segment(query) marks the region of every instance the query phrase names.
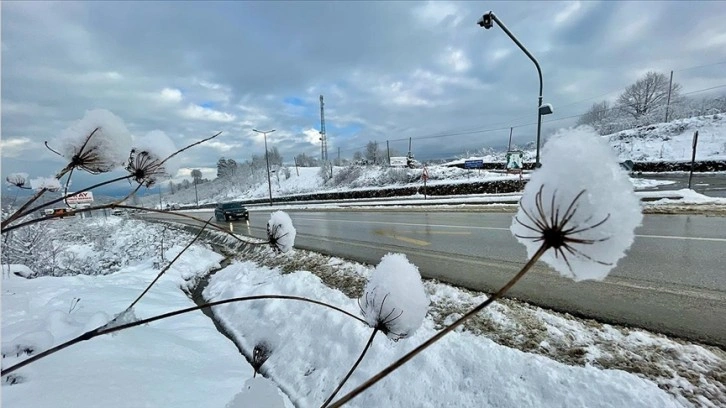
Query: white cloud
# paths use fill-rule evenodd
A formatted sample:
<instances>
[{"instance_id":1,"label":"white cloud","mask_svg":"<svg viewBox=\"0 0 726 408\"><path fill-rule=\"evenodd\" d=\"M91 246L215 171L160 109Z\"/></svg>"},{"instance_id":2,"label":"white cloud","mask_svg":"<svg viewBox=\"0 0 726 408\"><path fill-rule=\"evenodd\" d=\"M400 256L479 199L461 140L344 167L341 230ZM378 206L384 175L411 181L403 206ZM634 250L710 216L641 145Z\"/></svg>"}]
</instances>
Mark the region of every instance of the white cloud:
<instances>
[{"instance_id":1,"label":"white cloud","mask_svg":"<svg viewBox=\"0 0 726 408\"><path fill-rule=\"evenodd\" d=\"M190 119L226 123L232 122L236 119L235 115L200 106L199 105L189 104L188 107L180 111L180 114L184 117Z\"/></svg>"},{"instance_id":2,"label":"white cloud","mask_svg":"<svg viewBox=\"0 0 726 408\"><path fill-rule=\"evenodd\" d=\"M12 138L7 138L3 137L0 141L0 151L2 156L9 157L15 157L19 156L22 151L31 147L34 143L30 139L26 137Z\"/></svg>"},{"instance_id":3,"label":"white cloud","mask_svg":"<svg viewBox=\"0 0 726 408\"><path fill-rule=\"evenodd\" d=\"M320 135L319 130L312 128L310 128L305 130L304 129L303 133L305 136L305 141L309 143L314 145L318 145L321 143L320 140Z\"/></svg>"},{"instance_id":4,"label":"white cloud","mask_svg":"<svg viewBox=\"0 0 726 408\"><path fill-rule=\"evenodd\" d=\"M443 58L444 64L451 69L456 72L466 72L471 68L472 64L469 58L465 54L463 50L449 47Z\"/></svg>"},{"instance_id":5,"label":"white cloud","mask_svg":"<svg viewBox=\"0 0 726 408\"><path fill-rule=\"evenodd\" d=\"M461 13L458 6L454 3L446 1L428 1L421 6L414 9L414 14L424 25L438 25L445 21L450 20L452 26L457 26L462 20Z\"/></svg>"},{"instance_id":6,"label":"white cloud","mask_svg":"<svg viewBox=\"0 0 726 408\"><path fill-rule=\"evenodd\" d=\"M157 97L162 101L175 103L176 102L181 102L182 98L182 93L179 89L173 88L164 88L158 93Z\"/></svg>"},{"instance_id":7,"label":"white cloud","mask_svg":"<svg viewBox=\"0 0 726 408\"><path fill-rule=\"evenodd\" d=\"M582 3L579 1L574 1L566 4L566 6L559 12L555 15L554 20L555 24L559 25L566 22L578 11L582 8Z\"/></svg>"},{"instance_id":8,"label":"white cloud","mask_svg":"<svg viewBox=\"0 0 726 408\"><path fill-rule=\"evenodd\" d=\"M232 149L241 147L242 145L238 143L227 143L216 140L211 140L213 141L206 142L204 145L215 149L221 152L226 152L232 150Z\"/></svg>"}]
</instances>

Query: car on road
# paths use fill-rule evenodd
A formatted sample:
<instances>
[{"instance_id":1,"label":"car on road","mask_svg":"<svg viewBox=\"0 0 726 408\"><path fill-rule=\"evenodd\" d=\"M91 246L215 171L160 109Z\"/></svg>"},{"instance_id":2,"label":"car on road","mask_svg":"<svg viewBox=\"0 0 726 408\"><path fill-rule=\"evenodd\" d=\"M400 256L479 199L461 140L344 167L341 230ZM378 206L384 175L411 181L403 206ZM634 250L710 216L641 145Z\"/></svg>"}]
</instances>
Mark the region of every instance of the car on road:
<instances>
[{"instance_id":1,"label":"car on road","mask_svg":"<svg viewBox=\"0 0 726 408\"><path fill-rule=\"evenodd\" d=\"M228 202L226 203L218 203L215 207L214 213L216 221L223 221L238 220L243 219L248 222L249 218L249 214L248 211L241 202Z\"/></svg>"}]
</instances>

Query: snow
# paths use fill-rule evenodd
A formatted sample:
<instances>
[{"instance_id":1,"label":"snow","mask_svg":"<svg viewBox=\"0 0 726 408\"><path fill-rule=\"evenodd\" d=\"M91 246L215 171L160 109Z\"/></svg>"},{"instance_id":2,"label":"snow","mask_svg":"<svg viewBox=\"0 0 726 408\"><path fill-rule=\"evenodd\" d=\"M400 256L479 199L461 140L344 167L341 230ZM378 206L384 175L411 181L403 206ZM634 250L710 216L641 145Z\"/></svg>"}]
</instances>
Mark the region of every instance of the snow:
<instances>
[{"instance_id":1,"label":"snow","mask_svg":"<svg viewBox=\"0 0 726 408\"><path fill-rule=\"evenodd\" d=\"M409 337L420 327L427 312L429 301L426 295L418 268L407 260L405 254L388 254L383 257L371 275L365 287L363 295L358 302L364 316L370 327L382 330L390 339L395 340Z\"/></svg>"},{"instance_id":2,"label":"snow","mask_svg":"<svg viewBox=\"0 0 726 408\"><path fill-rule=\"evenodd\" d=\"M676 120L666 123L661 123L623 131L601 137L608 141L620 160L647 161L691 161L693 133L698 130L699 134L696 152L696 160L726 160L726 114L710 115Z\"/></svg>"},{"instance_id":3,"label":"snow","mask_svg":"<svg viewBox=\"0 0 726 408\"><path fill-rule=\"evenodd\" d=\"M6 180L9 184L14 185L18 187L24 187L29 177L27 173L12 173L6 177Z\"/></svg>"},{"instance_id":4,"label":"snow","mask_svg":"<svg viewBox=\"0 0 726 408\"><path fill-rule=\"evenodd\" d=\"M14 275L19 276L24 278L28 278L34 274L33 270L27 266L22 264L2 264L0 267L2 270L2 276L9 276Z\"/></svg>"},{"instance_id":5,"label":"snow","mask_svg":"<svg viewBox=\"0 0 726 408\"><path fill-rule=\"evenodd\" d=\"M288 214L282 211L276 211L271 214L267 224L267 235L271 246L282 253L290 251L294 245L296 234L296 230L293 225L292 221Z\"/></svg>"},{"instance_id":6,"label":"snow","mask_svg":"<svg viewBox=\"0 0 726 408\"><path fill-rule=\"evenodd\" d=\"M246 408L250 407L269 408L284 408L288 407L292 408L292 405L287 402L284 396L273 382L263 377L255 377L247 380L243 386L243 390L236 395L225 407L228 408Z\"/></svg>"},{"instance_id":7,"label":"snow","mask_svg":"<svg viewBox=\"0 0 726 408\"><path fill-rule=\"evenodd\" d=\"M649 162L674 161L691 161L693 135L695 131L699 132L696 156L696 160L726 160L726 114L719 114L680 119L666 123L662 123L626 130L603 136L598 136L606 141L615 152L620 161L627 160ZM442 166L461 165L467 160L483 160L487 162L505 162L506 151L496 152L489 149L483 149L482 153L448 162ZM536 151L533 147L524 150L524 160L530 162L534 161Z\"/></svg>"},{"instance_id":8,"label":"snow","mask_svg":"<svg viewBox=\"0 0 726 408\"><path fill-rule=\"evenodd\" d=\"M90 155L94 157L92 165L84 166L92 172L99 173L111 171L123 165L128 158L131 148L131 135L124 123L119 117L107 110L102 109L88 110L82 119L76 122L61 133L51 146L56 145L63 156L70 161L77 155Z\"/></svg>"},{"instance_id":9,"label":"snow","mask_svg":"<svg viewBox=\"0 0 726 408\"><path fill-rule=\"evenodd\" d=\"M625 254L634 241L636 227L640 225L643 218L639 201L626 174L620 167L612 151L590 128L578 128L561 131L549 139L542 150L542 167L534 172L523 193L520 208L511 226L511 231L527 249L528 256L533 256L543 244L543 227L549 228L565 219L570 219L563 226L565 230L570 229L569 238L589 241L584 243L570 242L567 246L551 247L540 259L564 276L578 281L588 279L603 280Z\"/></svg>"},{"instance_id":10,"label":"snow","mask_svg":"<svg viewBox=\"0 0 726 408\"><path fill-rule=\"evenodd\" d=\"M212 321L201 312L198 311L85 341L29 365L3 378L2 405L9 407L85 407L102 405L107 408L175 406L180 407L222 407L234 400L235 395L249 387L246 381L253 377L253 370L230 341L217 331ZM27 352L36 353L108 322L115 315L124 310L158 273L154 266L157 258L145 256L109 275L96 274L28 279L14 278L2 280L2 336L3 368L27 358ZM219 266L222 256L199 244L194 244L133 309L140 319L195 305L180 288L187 285L187 279ZM161 226L135 221L114 224L115 228L109 228L107 222L89 219L97 228L126 242L136 239L140 233L159 232ZM167 251L170 257L181 251L183 245L175 245ZM193 237L188 233L176 233L187 242ZM61 238L66 245L70 240ZM264 387L257 382L255 388ZM270 391L269 382L265 390Z\"/></svg>"},{"instance_id":11,"label":"snow","mask_svg":"<svg viewBox=\"0 0 726 408\"><path fill-rule=\"evenodd\" d=\"M687 188L683 189L668 191L655 191L642 194L648 196L646 197L655 198L663 197L662 199L650 203L651 205L672 204L722 204L726 205L726 198L720 197L712 197L701 194ZM681 198L675 200L665 198L674 196L675 194Z\"/></svg>"},{"instance_id":12,"label":"snow","mask_svg":"<svg viewBox=\"0 0 726 408\"><path fill-rule=\"evenodd\" d=\"M135 139L133 143L134 147L137 151L144 151L148 153L153 160L157 158L162 161L166 159L177 151L177 149L173 141L162 130L154 130L141 137ZM170 175L175 175L180 165L178 156L165 161L163 166L166 173Z\"/></svg>"},{"instance_id":13,"label":"snow","mask_svg":"<svg viewBox=\"0 0 726 408\"><path fill-rule=\"evenodd\" d=\"M40 177L31 179L30 183L32 189L36 190L40 190L44 189L52 192L59 191L62 187L58 179L51 177Z\"/></svg>"},{"instance_id":14,"label":"snow","mask_svg":"<svg viewBox=\"0 0 726 408\"><path fill-rule=\"evenodd\" d=\"M576 367L556 362L548 358L499 345L484 337L457 330L346 405L353 407L550 407L577 406L600 407L672 407L679 406L673 398L650 381L620 370L601 370L592 366ZM370 327L340 313L301 302L277 300L273 301L253 301L222 305L214 308L215 315L243 348L250 350L254 347L253 339L261 321L268 328L274 326L282 341L263 366L264 373L281 387L296 406L318 406L325 400L359 355L370 335ZM279 270L259 266L251 262L235 262L214 275L203 295L209 300L264 294L283 294L304 296L329 303L354 314L359 311L357 301L326 285L310 272L300 270L284 274ZM376 337L368 353L339 394L341 396L437 332L435 321L427 315L421 327L409 338L394 342L382 337Z\"/></svg>"}]
</instances>

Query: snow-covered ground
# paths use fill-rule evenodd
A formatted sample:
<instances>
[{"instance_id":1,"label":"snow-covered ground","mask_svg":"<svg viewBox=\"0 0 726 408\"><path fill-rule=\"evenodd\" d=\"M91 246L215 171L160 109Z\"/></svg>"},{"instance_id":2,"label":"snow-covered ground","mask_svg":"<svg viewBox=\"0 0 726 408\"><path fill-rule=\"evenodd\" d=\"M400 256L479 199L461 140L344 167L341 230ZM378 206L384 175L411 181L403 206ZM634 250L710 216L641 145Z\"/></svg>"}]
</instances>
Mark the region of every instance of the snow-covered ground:
<instances>
[{"instance_id":1,"label":"snow-covered ground","mask_svg":"<svg viewBox=\"0 0 726 408\"><path fill-rule=\"evenodd\" d=\"M467 332L458 331L448 335L436 345L415 358L401 369L352 401L349 406L442 407L543 407L566 406L608 407L617 406L640 407L660 407L679 406L676 400L652 382L622 371L570 366L539 355L521 352ZM245 347L251 349L271 331L276 333L269 339L273 349L264 366L268 375L280 384L297 406L317 406L325 400L359 355L371 333L370 328L346 316L311 306L282 301L222 305L214 311ZM358 303L337 290L326 287L317 276L305 271L283 274L278 270L263 268L249 262L240 262L229 266L215 275L205 293L211 300L258 294L279 293L310 297L327 302L355 314L359 314ZM437 324L428 316L422 327L412 337L394 342L382 335L376 337L368 354L341 392L347 392L435 333Z\"/></svg>"},{"instance_id":2,"label":"snow-covered ground","mask_svg":"<svg viewBox=\"0 0 726 408\"><path fill-rule=\"evenodd\" d=\"M467 326L452 333L349 404L353 406L469 407L654 406L718 406L726 393L709 376L724 367L724 357L698 345L684 344L641 331L579 323L576 319L535 308L524 318L523 305L513 301L500 301ZM2 383L3 406L61 407L196 406L222 407L233 402L250 404L249 398L264 396L264 392L246 390L250 385L261 386L269 393L271 384L260 379L249 382L253 371L244 358L201 312L194 312L83 342L25 367ZM372 329L340 313L297 302L278 300L240 303L214 307L214 313L247 351L264 339L273 351L261 370L298 406L319 406L338 383L362 349ZM158 273L158 255L139 254L140 259L129 258L126 266L113 273L27 279L15 276L2 280L3 367L24 359L27 351L37 352L104 323L127 306ZM252 294L294 294L333 304L355 315L360 315L356 292L369 277L373 268L298 250L277 256L269 249L258 249L251 255L287 265L273 268L240 259L213 275L204 295L212 300ZM487 295L463 291L438 282L424 283L431 305L420 329L411 337L394 342L382 335L375 338L370 351L339 396L421 342ZM142 318L194 305L182 289L206 271L218 267L222 257L200 243L194 244L135 307L136 316ZM98 235L108 234L127 242L144 233L159 237L164 227L133 220L110 219L84 219ZM192 235L173 230L180 242L167 249L166 259L172 258ZM609 359L621 361L625 370L608 368ZM627 364L641 359L642 373ZM661 360L656 360L652 350L665 350ZM57 225L79 223L70 219L59 221ZM576 362L567 355L583 357ZM321 258L329 263L319 268Z\"/></svg>"},{"instance_id":3,"label":"snow-covered ground","mask_svg":"<svg viewBox=\"0 0 726 408\"><path fill-rule=\"evenodd\" d=\"M192 313L83 342L21 369L2 380L2 407L106 407L223 407L243 391L252 374L252 369L231 342L217 331L212 321L200 312ZM4 368L22 360L30 353L36 353L104 324L130 304L160 271L154 264L159 260L154 256L145 256L139 259L130 259L129 265L111 274L98 276L91 270L88 275L26 279L13 275L2 280L2 364ZM180 288L191 277L218 267L222 256L201 245L193 245L134 308L137 317L142 318L195 305ZM115 217L108 219L86 220L98 229L97 235L112 235L122 243L146 235L159 237L162 231L160 226L137 221L122 222ZM176 245L168 249L167 256L174 257L183 247ZM101 258L116 257L111 247L101 254ZM192 236L176 233L183 239L190 240ZM75 220L63 220L69 227Z\"/></svg>"}]
</instances>

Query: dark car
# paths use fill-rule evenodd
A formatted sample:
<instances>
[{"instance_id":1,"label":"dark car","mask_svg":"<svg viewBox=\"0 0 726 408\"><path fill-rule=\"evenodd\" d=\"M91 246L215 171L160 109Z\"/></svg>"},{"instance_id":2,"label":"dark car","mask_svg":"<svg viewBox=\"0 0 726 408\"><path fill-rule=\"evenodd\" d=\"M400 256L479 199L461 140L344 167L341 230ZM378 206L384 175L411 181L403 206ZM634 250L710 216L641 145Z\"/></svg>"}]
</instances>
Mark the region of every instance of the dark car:
<instances>
[{"instance_id":1,"label":"dark car","mask_svg":"<svg viewBox=\"0 0 726 408\"><path fill-rule=\"evenodd\" d=\"M217 221L224 221L237 220L244 219L245 221L249 220L249 216L248 211L240 202L229 202L227 203L218 203L215 208L214 214Z\"/></svg>"}]
</instances>

